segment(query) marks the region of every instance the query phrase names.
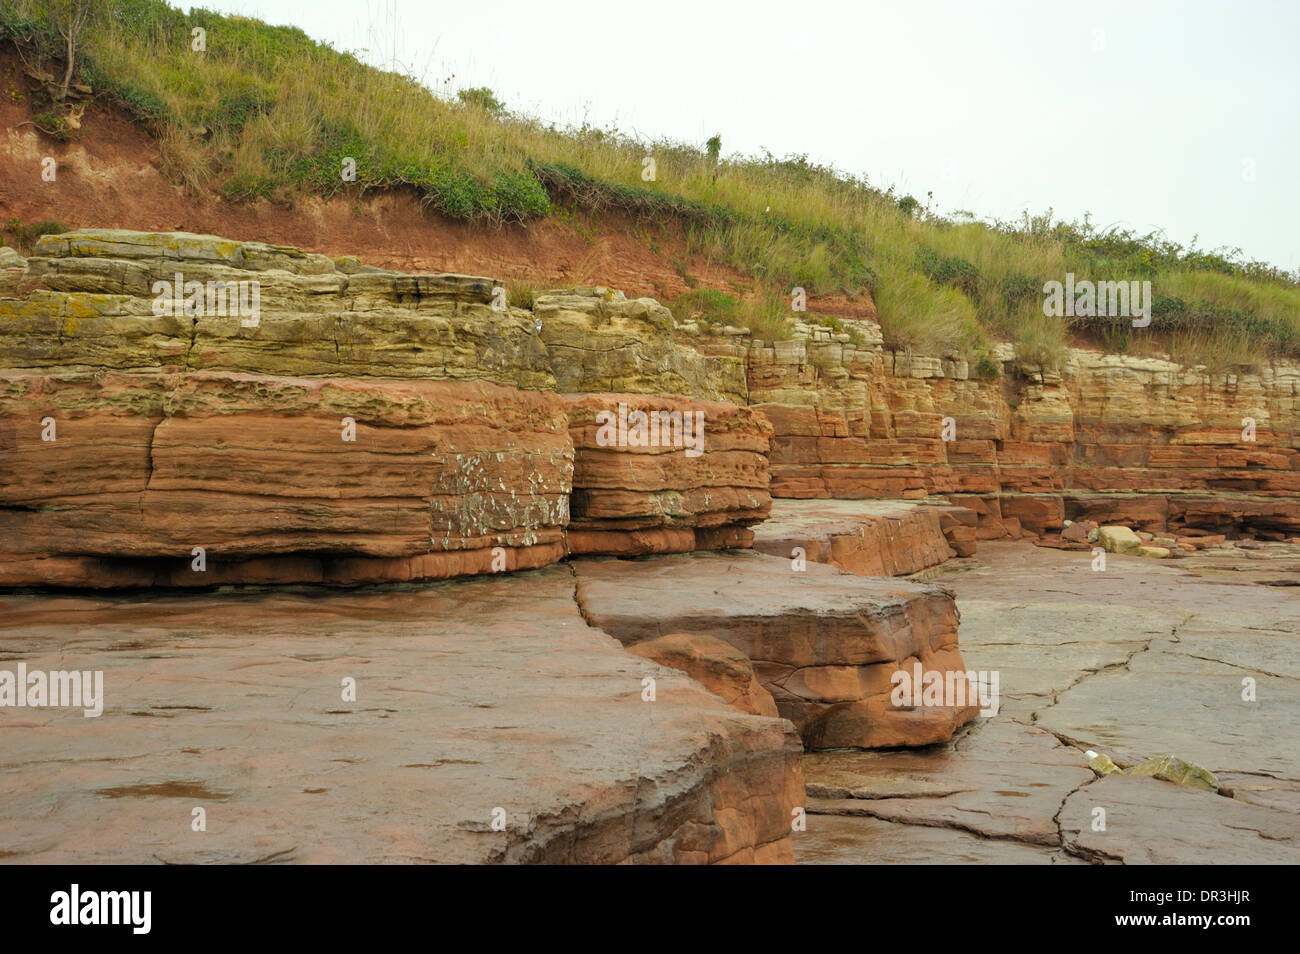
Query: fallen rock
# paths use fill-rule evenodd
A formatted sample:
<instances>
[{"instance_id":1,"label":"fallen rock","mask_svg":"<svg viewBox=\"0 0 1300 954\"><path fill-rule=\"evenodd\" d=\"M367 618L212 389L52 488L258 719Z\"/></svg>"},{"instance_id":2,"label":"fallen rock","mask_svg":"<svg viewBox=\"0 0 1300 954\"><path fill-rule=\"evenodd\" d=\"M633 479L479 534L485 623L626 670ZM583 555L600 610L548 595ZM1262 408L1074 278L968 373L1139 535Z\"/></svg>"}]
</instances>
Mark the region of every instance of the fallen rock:
<instances>
[{"instance_id":1,"label":"fallen rock","mask_svg":"<svg viewBox=\"0 0 1300 954\"><path fill-rule=\"evenodd\" d=\"M1061 533L1062 540L1079 543L1086 543L1095 538L1091 535L1098 529L1094 522L1087 520L1082 520L1071 523Z\"/></svg>"},{"instance_id":2,"label":"fallen rock","mask_svg":"<svg viewBox=\"0 0 1300 954\"><path fill-rule=\"evenodd\" d=\"M1111 774L1122 773L1123 769L1119 766L1107 755L1090 750L1084 752L1091 767L1100 777Z\"/></svg>"},{"instance_id":3,"label":"fallen rock","mask_svg":"<svg viewBox=\"0 0 1300 954\"><path fill-rule=\"evenodd\" d=\"M1143 545L1140 536L1126 526L1101 526L1099 530L1099 540L1104 548L1109 552L1118 553L1137 553Z\"/></svg>"},{"instance_id":4,"label":"fallen rock","mask_svg":"<svg viewBox=\"0 0 1300 954\"><path fill-rule=\"evenodd\" d=\"M1188 763L1169 755L1163 755L1143 762L1128 769L1127 774L1135 776L1149 776L1209 791L1218 791L1219 785L1213 773L1193 763Z\"/></svg>"},{"instance_id":5,"label":"fallen rock","mask_svg":"<svg viewBox=\"0 0 1300 954\"><path fill-rule=\"evenodd\" d=\"M1159 546L1144 545L1139 547L1136 554L1143 557L1161 559L1170 557L1171 553L1170 549Z\"/></svg>"}]
</instances>

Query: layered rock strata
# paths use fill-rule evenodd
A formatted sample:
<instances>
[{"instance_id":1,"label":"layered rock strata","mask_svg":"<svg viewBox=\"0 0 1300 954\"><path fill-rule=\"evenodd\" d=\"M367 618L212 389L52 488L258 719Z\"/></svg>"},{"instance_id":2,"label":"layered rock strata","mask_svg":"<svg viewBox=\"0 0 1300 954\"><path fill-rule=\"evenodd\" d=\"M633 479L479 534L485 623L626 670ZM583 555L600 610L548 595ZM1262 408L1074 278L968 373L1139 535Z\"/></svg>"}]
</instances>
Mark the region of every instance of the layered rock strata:
<instances>
[{"instance_id":1,"label":"layered rock strata","mask_svg":"<svg viewBox=\"0 0 1300 954\"><path fill-rule=\"evenodd\" d=\"M753 549L776 556L826 563L856 574L868 576L895 576L912 574L943 563L957 554L967 556L975 553L975 513L967 508L917 504L901 501L775 500L768 520L756 530Z\"/></svg>"},{"instance_id":2,"label":"layered rock strata","mask_svg":"<svg viewBox=\"0 0 1300 954\"><path fill-rule=\"evenodd\" d=\"M571 553L629 555L749 546L753 536L748 527L765 519L771 506L767 454L772 429L764 417L750 409L728 404L625 394L565 396L565 404L575 456L574 486L567 539Z\"/></svg>"},{"instance_id":3,"label":"layered rock strata","mask_svg":"<svg viewBox=\"0 0 1300 954\"><path fill-rule=\"evenodd\" d=\"M0 472L0 585L149 586L207 586L228 582L348 584L389 580L432 579L479 572L543 565L561 559L573 465L565 412L558 396L483 383L293 378L220 372L122 374L4 372L0 374L0 419L6 423L6 464Z\"/></svg>"},{"instance_id":4,"label":"layered rock strata","mask_svg":"<svg viewBox=\"0 0 1300 954\"><path fill-rule=\"evenodd\" d=\"M1059 531L1065 519L1125 523L1127 513L1151 532L1191 528L1266 536L1294 536L1300 523L1300 364L1277 360L1253 374L1213 374L1167 361L1071 349L1059 374L1024 364L1004 345L993 377L978 380L966 362L888 352L876 341L860 346L825 336L812 340L716 344L714 350L745 352L749 371L749 401L767 416L775 428L771 458L773 496L797 498L894 498L923 493L947 495L978 511L983 539Z\"/></svg>"},{"instance_id":5,"label":"layered rock strata","mask_svg":"<svg viewBox=\"0 0 1300 954\"><path fill-rule=\"evenodd\" d=\"M742 361L708 356L674 340L668 310L648 299L629 301L620 293L596 288L537 295L530 310L510 306L500 282L471 276L398 274L284 247L184 234L92 230L42 238L31 260L8 257L0 320L0 585L139 586L282 582L353 583L431 579L540 566L577 553L677 552L744 544L770 503L766 457L770 428L760 415L726 401L744 394ZM653 445L599 441L594 418L628 404L679 420L705 419L702 431Z\"/></svg>"}]
</instances>

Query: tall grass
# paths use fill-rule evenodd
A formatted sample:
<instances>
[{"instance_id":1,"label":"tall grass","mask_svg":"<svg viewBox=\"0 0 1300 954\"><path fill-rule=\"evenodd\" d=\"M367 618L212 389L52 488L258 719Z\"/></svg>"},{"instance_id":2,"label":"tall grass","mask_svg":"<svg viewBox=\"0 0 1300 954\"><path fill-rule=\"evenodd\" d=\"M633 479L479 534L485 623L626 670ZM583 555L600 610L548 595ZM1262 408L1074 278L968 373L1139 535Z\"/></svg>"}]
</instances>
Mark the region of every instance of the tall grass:
<instances>
[{"instance_id":1,"label":"tall grass","mask_svg":"<svg viewBox=\"0 0 1300 954\"><path fill-rule=\"evenodd\" d=\"M615 210L634 218L681 222L692 251L751 275L759 303L786 299L795 285L813 293L873 294L887 343L920 351L985 352L992 338L1010 338L1027 359L1055 365L1069 342L1069 327L1042 314L1042 285L1071 271L1094 280L1150 280L1160 308L1143 336L1103 322L1084 330L1119 347L1176 346L1187 359L1256 360L1275 354L1300 355L1300 278L1229 252L1185 249L1159 236L1097 230L1088 222L1052 222L1051 212L1010 223L938 218L856 176L809 162L804 156L721 156L688 144L636 138L615 128L561 127L509 111L484 89L443 96L409 77L376 69L293 28L197 9L188 16L159 0L99 0L79 57L79 77L129 110L158 137L168 174L191 189L216 188L236 202L408 187L441 216L495 226L544 218L564 209ZM57 63L61 54L50 25L53 0L7 0L0 12L0 32L33 56ZM787 333L789 325L764 305L751 315L770 334ZM192 28L206 29L206 53L189 48ZM655 181L641 179L646 155L655 159ZM356 162L355 182L340 175L348 159Z\"/></svg>"}]
</instances>

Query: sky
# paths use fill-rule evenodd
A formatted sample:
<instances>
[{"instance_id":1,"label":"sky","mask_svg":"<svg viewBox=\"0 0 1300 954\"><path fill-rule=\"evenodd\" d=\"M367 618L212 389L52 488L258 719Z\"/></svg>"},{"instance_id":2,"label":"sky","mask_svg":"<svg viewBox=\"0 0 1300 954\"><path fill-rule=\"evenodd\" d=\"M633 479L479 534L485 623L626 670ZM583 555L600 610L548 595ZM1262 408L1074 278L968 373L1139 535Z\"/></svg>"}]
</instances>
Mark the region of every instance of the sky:
<instances>
[{"instance_id":1,"label":"sky","mask_svg":"<svg viewBox=\"0 0 1300 954\"><path fill-rule=\"evenodd\" d=\"M724 154L798 154L925 200L928 191L940 215L967 209L982 218L1018 218L1023 210L1074 220L1089 212L1098 226L1164 231L1172 240L1206 249L1228 247L1290 270L1300 269L1300 55L1300 3L1284 0L1039 2L889 2L749 2L465 0L205 0L204 7L292 26L376 65L398 68L440 90L488 86L512 109L560 123L582 123L695 143L721 133Z\"/></svg>"}]
</instances>

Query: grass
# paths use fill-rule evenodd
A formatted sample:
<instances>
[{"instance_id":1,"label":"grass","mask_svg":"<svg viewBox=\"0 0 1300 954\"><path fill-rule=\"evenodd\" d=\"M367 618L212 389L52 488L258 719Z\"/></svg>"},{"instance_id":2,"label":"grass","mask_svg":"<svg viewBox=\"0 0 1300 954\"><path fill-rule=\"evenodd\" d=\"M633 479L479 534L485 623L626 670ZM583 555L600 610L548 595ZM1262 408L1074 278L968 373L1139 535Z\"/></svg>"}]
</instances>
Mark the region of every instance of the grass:
<instances>
[{"instance_id":1,"label":"grass","mask_svg":"<svg viewBox=\"0 0 1300 954\"><path fill-rule=\"evenodd\" d=\"M32 254L40 237L47 234L60 234L68 231L67 226L60 222L52 220L42 220L28 224L13 216L0 227L0 245L7 245L24 255Z\"/></svg>"},{"instance_id":2,"label":"grass","mask_svg":"<svg viewBox=\"0 0 1300 954\"><path fill-rule=\"evenodd\" d=\"M672 311L679 321L695 320L703 328L717 332L728 326L749 328L754 338L768 342L790 337L793 326L794 313L789 300L769 290L745 298L711 289L695 289L679 295L671 304Z\"/></svg>"},{"instance_id":3,"label":"grass","mask_svg":"<svg viewBox=\"0 0 1300 954\"><path fill-rule=\"evenodd\" d=\"M887 345L930 353L955 352L982 361L994 339L1012 340L1026 360L1056 365L1075 333L1135 352L1163 346L1196 363L1258 362L1274 355L1300 355L1300 278L1231 251L1183 248L1160 235L1096 229L1090 222L1054 222L1051 211L1014 222L979 222L967 213L940 219L915 200L799 156L723 156L720 140L699 146L634 137L616 128L560 127L515 112L482 86L443 96L406 76L377 70L294 29L196 9L189 16L159 0L98 0L79 55L77 77L122 106L158 138L168 176L192 190L216 188L231 200L292 202L297 195L351 195L394 188L413 189L427 208L451 219L497 226L583 212L617 211L637 223L675 221L685 230L689 253L737 268L753 283L738 314L720 323L746 324L769 338L789 334L788 295L798 285L811 294L873 295ZM1151 328L1140 330L1099 322L1084 328L1042 315L1042 285L1069 272L1095 280L1151 280L1158 305ZM51 0L8 0L0 12L0 33L27 57L58 67L63 53L51 25ZM191 51L190 30L206 29L206 52ZM642 181L644 157L655 157L656 179ZM33 112L59 111L60 104L33 101ZM340 175L347 160L355 162L355 181Z\"/></svg>"}]
</instances>

